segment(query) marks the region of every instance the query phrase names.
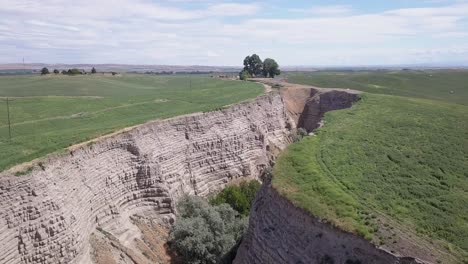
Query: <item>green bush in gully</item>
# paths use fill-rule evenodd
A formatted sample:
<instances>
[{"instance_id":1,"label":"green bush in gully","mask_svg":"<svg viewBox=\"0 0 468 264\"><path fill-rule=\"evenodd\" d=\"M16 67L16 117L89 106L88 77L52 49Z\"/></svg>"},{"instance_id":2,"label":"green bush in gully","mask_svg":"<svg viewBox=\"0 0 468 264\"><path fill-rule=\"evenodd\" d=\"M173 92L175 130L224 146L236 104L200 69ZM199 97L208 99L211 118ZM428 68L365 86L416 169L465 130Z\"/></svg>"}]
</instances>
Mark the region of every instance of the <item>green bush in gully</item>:
<instances>
[{"instance_id":1,"label":"green bush in gully","mask_svg":"<svg viewBox=\"0 0 468 264\"><path fill-rule=\"evenodd\" d=\"M243 182L237 186L229 186L208 201L200 197L192 196L185 196L177 205L178 215L178 219L172 230L170 238L170 246L174 250L184 263L231 263L234 258L242 237L247 228L248 216L251 205L260 186L257 181L252 181L248 182Z\"/></svg>"},{"instance_id":2,"label":"green bush in gully","mask_svg":"<svg viewBox=\"0 0 468 264\"><path fill-rule=\"evenodd\" d=\"M247 228L247 218L240 217L239 213L226 204L211 206L205 199L195 196L184 196L177 205L179 215L177 220L170 235L169 243L171 248L177 253L183 263L197 264L202 263L230 263L235 256L236 245L238 245L242 236Z\"/></svg>"},{"instance_id":3,"label":"green bush in gully","mask_svg":"<svg viewBox=\"0 0 468 264\"><path fill-rule=\"evenodd\" d=\"M252 181L248 182L243 182L238 186L234 185L226 187L224 190L210 200L210 204L215 205L220 205L226 203L228 204L242 216L248 216L252 204L255 197L256 193L260 187L260 183L256 181Z\"/></svg>"}]
</instances>

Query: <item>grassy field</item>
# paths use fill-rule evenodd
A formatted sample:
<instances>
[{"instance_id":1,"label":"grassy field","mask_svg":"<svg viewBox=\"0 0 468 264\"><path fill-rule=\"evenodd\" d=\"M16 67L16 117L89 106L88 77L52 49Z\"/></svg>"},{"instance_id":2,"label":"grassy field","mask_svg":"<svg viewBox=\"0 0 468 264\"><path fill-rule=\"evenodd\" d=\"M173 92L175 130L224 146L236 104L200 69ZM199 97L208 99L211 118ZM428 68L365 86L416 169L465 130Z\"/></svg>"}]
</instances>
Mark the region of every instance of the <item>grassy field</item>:
<instances>
[{"instance_id":1,"label":"grassy field","mask_svg":"<svg viewBox=\"0 0 468 264\"><path fill-rule=\"evenodd\" d=\"M339 88L349 88L372 93L384 94L424 98L428 99L441 100L454 103L468 105L468 70L434 70L418 71L412 70L410 71L343 71L339 72L329 71L323 71L304 73L288 73L287 77L289 82L322 87Z\"/></svg>"},{"instance_id":2,"label":"grassy field","mask_svg":"<svg viewBox=\"0 0 468 264\"><path fill-rule=\"evenodd\" d=\"M90 76L0 76L0 171L19 163L28 161L71 145L88 140L119 129L152 120L201 111L207 111L254 97L262 93L262 86L254 83L234 81L224 81L201 76L161 76L139 75L106 76L100 75ZM10 109L12 142L9 143L8 134L7 111L5 97L10 97Z\"/></svg>"},{"instance_id":3,"label":"grassy field","mask_svg":"<svg viewBox=\"0 0 468 264\"><path fill-rule=\"evenodd\" d=\"M408 230L415 231L418 235L442 242L448 250L467 257L468 246L468 106L415 98L370 94L362 94L362 100L349 109L330 112L325 115L325 126L319 129L315 136L308 136L301 141L290 146L279 158L274 169L273 186L296 204L346 230L356 232L369 239L375 239L374 234L381 227L376 220L379 215L396 221Z\"/></svg>"}]
</instances>

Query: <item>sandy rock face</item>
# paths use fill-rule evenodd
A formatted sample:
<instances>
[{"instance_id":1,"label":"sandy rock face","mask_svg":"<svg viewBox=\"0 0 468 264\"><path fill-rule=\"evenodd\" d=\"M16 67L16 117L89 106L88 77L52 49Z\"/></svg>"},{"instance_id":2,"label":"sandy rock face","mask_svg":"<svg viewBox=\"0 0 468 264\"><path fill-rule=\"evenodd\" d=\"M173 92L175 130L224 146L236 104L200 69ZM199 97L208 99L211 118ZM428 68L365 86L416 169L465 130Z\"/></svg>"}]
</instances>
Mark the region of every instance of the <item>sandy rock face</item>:
<instances>
[{"instance_id":1,"label":"sandy rock face","mask_svg":"<svg viewBox=\"0 0 468 264\"><path fill-rule=\"evenodd\" d=\"M17 177L5 172L0 175L0 263L74 263L86 261L89 253L89 240L95 228L135 212L150 210L163 214L173 214L175 200L184 193L203 195L222 188L230 181L242 177L257 177L264 168L268 166L272 156L269 149L284 149L289 141L289 128L296 126L290 123L282 99L278 94L259 97L255 101L236 105L224 110L148 123L132 130L82 147L60 157L46 161L26 175Z\"/></svg>"}]
</instances>

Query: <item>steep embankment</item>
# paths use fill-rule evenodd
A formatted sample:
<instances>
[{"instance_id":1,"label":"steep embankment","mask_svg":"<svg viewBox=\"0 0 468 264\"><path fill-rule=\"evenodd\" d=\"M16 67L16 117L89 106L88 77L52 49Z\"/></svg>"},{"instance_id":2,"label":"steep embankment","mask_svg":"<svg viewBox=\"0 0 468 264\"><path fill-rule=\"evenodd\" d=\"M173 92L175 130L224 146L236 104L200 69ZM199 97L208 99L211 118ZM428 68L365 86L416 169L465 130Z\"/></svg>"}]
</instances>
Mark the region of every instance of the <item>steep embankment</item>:
<instances>
[{"instance_id":1,"label":"steep embankment","mask_svg":"<svg viewBox=\"0 0 468 264\"><path fill-rule=\"evenodd\" d=\"M294 205L293 202L281 195L267 181L258 194L250 214L248 234L243 239L234 263L345 263L349 264L356 263L418 263L412 258L398 257L384 250L378 248L364 239L354 234L332 227L329 223L323 222L306 211ZM298 123L298 127L303 127L309 132L319 127L324 114L329 111L351 107L352 103L358 101L359 97L355 91L319 89L310 89L295 86L283 89L282 94L289 114Z\"/></svg>"},{"instance_id":2,"label":"steep embankment","mask_svg":"<svg viewBox=\"0 0 468 264\"><path fill-rule=\"evenodd\" d=\"M0 174L0 263L59 263L89 262L89 239L97 226L105 226L140 211L153 211L163 214L172 214L175 200L184 193L202 195L221 188L231 180L241 177L257 177L263 169L269 165L271 151L285 149L289 139L289 129L295 125L289 121L282 99L279 95L261 96L254 101L233 106L225 110L149 123L126 132L85 145L57 158L46 160L25 175L17 177L7 172Z\"/></svg>"},{"instance_id":3,"label":"steep embankment","mask_svg":"<svg viewBox=\"0 0 468 264\"><path fill-rule=\"evenodd\" d=\"M394 263L402 260L395 258L390 262L370 258L370 253L385 250L393 255L417 258L429 263L464 263L466 246L466 189L466 155L467 107L434 101L379 95L366 94L361 96L361 101L352 108L328 113L324 118L325 126L316 131L314 136L307 137L301 141L290 146L276 161L272 186L268 192L262 192L257 198L263 205L252 210L249 234L239 252L239 262L265 258L285 263L295 263L303 258L306 263L318 263L333 258L337 264L347 260L359 260L363 263ZM319 225L303 227L292 219L307 218L309 222L329 223L321 227L335 226L325 239L305 240L313 237ZM321 108L310 99L305 105L304 115L299 115L299 120L309 120L313 123ZM353 234L358 234L377 246L363 249L359 242L351 243L345 237L363 241ZM306 116L310 109L315 109L311 119ZM337 243L328 248L326 240ZM273 202L262 202L270 199L278 200ZM287 210L284 215L277 210ZM346 247L333 247L342 244ZM293 210L294 206L302 210ZM317 124L310 124L313 129Z\"/></svg>"},{"instance_id":4,"label":"steep embankment","mask_svg":"<svg viewBox=\"0 0 468 264\"><path fill-rule=\"evenodd\" d=\"M271 183L265 183L259 192L251 210L248 233L244 238L236 256L235 263L343 263L351 264L356 263L399 263L400 259L385 251L378 249L363 238L351 234L337 229L326 223L322 222L305 211L295 206L288 200L271 187Z\"/></svg>"}]
</instances>

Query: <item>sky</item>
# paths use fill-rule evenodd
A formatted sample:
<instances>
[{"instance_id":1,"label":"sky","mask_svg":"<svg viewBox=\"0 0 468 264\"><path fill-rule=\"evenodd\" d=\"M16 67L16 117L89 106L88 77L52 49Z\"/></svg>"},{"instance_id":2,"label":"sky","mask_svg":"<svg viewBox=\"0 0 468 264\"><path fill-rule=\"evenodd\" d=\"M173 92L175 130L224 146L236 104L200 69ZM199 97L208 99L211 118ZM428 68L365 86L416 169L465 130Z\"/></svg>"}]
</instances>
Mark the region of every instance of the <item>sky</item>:
<instances>
[{"instance_id":1,"label":"sky","mask_svg":"<svg viewBox=\"0 0 468 264\"><path fill-rule=\"evenodd\" d=\"M321 0L295 1L270 0L260 1L166 0L85 0L73 1L51 0L0 0L0 63L20 63L24 57L26 63L85 63L94 64L113 63L124 64L240 66L245 56L256 53L263 59L269 57L276 59L281 66L351 66L419 64L444 65L468 65L468 0L403 0L381 1L370 0L354 1Z\"/></svg>"}]
</instances>

